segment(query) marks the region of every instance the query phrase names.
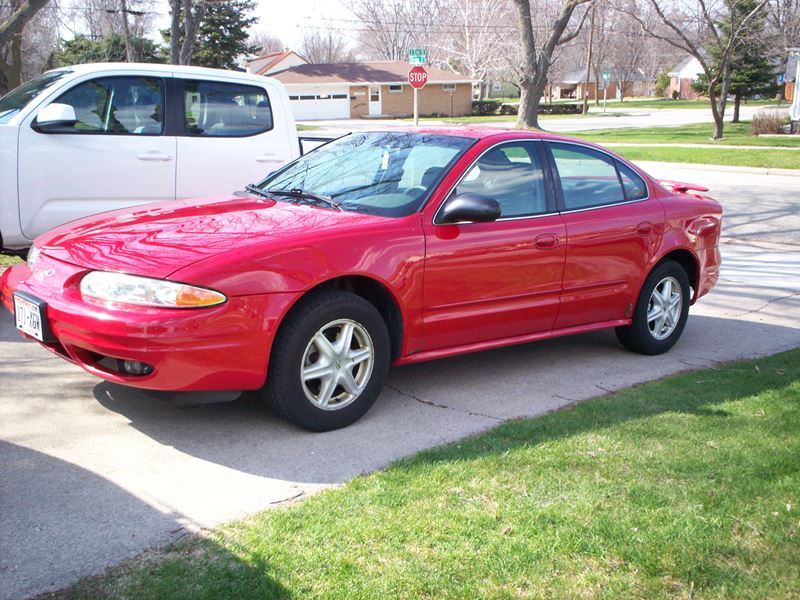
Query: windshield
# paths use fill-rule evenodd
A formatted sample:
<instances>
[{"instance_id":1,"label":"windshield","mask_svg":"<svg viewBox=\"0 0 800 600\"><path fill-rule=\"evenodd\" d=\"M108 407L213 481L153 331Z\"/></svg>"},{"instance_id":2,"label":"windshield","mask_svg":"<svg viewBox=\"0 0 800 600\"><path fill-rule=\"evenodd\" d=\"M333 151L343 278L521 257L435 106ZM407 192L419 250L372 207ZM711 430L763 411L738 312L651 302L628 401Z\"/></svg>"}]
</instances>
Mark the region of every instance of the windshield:
<instances>
[{"instance_id":1,"label":"windshield","mask_svg":"<svg viewBox=\"0 0 800 600\"><path fill-rule=\"evenodd\" d=\"M72 72L69 70L60 70L57 71L45 73L19 86L1 98L0 99L0 124L5 124L25 107L29 103L57 81Z\"/></svg>"},{"instance_id":2,"label":"windshield","mask_svg":"<svg viewBox=\"0 0 800 600\"><path fill-rule=\"evenodd\" d=\"M259 184L260 188L266 191L294 192L294 195L276 193L275 198L282 201L295 201L299 193L309 196L323 196L344 210L394 217L406 216L418 210L457 159L475 142L474 138L401 132L378 132L350 134L318 148L273 174Z\"/></svg>"}]
</instances>

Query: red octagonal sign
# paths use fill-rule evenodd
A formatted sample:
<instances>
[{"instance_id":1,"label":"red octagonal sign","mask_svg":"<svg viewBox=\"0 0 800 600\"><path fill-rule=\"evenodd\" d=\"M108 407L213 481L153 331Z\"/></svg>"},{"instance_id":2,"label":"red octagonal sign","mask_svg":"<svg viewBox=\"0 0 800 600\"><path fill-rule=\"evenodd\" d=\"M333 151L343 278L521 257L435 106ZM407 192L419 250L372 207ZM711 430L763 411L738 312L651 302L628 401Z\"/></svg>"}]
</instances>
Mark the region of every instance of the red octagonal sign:
<instances>
[{"instance_id":1,"label":"red octagonal sign","mask_svg":"<svg viewBox=\"0 0 800 600\"><path fill-rule=\"evenodd\" d=\"M420 66L414 66L409 70L408 77L409 84L414 88L419 89L425 86L426 82L427 84L428 75L424 67Z\"/></svg>"}]
</instances>

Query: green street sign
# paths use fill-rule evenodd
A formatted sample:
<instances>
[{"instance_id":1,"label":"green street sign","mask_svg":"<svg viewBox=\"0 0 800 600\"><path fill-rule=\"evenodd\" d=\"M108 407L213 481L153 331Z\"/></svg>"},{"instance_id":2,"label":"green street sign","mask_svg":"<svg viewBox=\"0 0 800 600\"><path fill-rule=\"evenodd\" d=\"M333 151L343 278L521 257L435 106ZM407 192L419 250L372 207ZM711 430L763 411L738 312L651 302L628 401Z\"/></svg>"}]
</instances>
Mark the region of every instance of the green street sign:
<instances>
[{"instance_id":1,"label":"green street sign","mask_svg":"<svg viewBox=\"0 0 800 600\"><path fill-rule=\"evenodd\" d=\"M608 71L603 71L602 74L603 79L607 80L610 79L611 73Z\"/></svg>"},{"instance_id":2,"label":"green street sign","mask_svg":"<svg viewBox=\"0 0 800 600\"><path fill-rule=\"evenodd\" d=\"M426 64L427 60L427 51L422 48L410 48L409 51L409 63L412 65L422 65Z\"/></svg>"}]
</instances>

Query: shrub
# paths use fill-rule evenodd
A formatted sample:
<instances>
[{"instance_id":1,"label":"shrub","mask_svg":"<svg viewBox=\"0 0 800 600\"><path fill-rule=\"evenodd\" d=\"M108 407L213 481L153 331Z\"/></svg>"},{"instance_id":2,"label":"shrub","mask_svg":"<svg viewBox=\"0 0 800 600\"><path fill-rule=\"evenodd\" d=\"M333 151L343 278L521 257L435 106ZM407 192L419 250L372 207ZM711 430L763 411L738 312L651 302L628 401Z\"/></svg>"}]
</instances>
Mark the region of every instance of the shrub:
<instances>
[{"instance_id":1,"label":"shrub","mask_svg":"<svg viewBox=\"0 0 800 600\"><path fill-rule=\"evenodd\" d=\"M499 114L504 115L518 115L518 108L519 108L518 104L502 104L499 110Z\"/></svg>"},{"instance_id":2,"label":"shrub","mask_svg":"<svg viewBox=\"0 0 800 600\"><path fill-rule=\"evenodd\" d=\"M496 114L500 105L499 101L491 100L472 101L472 116L486 116Z\"/></svg>"},{"instance_id":3,"label":"shrub","mask_svg":"<svg viewBox=\"0 0 800 600\"><path fill-rule=\"evenodd\" d=\"M551 114L555 115L566 114L578 114L582 113L582 105L571 103L558 103L556 104L541 104L539 107L539 114Z\"/></svg>"},{"instance_id":4,"label":"shrub","mask_svg":"<svg viewBox=\"0 0 800 600\"><path fill-rule=\"evenodd\" d=\"M776 134L786 133L787 126L790 122L788 116L782 111L769 110L756 113L753 117L751 128L751 135Z\"/></svg>"}]
</instances>

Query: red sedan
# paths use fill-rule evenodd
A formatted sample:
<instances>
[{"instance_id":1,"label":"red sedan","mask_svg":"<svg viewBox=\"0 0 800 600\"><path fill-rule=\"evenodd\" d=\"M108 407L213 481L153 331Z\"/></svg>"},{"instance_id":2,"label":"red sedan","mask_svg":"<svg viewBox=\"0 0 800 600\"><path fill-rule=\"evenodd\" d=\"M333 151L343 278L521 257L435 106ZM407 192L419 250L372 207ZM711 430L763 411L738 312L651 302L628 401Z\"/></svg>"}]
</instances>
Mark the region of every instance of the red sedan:
<instances>
[{"instance_id":1,"label":"red sedan","mask_svg":"<svg viewBox=\"0 0 800 600\"><path fill-rule=\"evenodd\" d=\"M172 202L101 214L62 226L37 239L26 263L4 271L1 283L2 299L22 333L95 375L120 384L156 390L261 390L271 408L291 421L314 431L341 428L360 418L376 400L390 366L611 327L626 347L645 354L662 354L675 344L685 327L689 306L714 286L720 266L721 205L684 184L663 185L607 150L572 139L540 133L465 129L402 130L352 134L321 147L230 197Z\"/></svg>"}]
</instances>

